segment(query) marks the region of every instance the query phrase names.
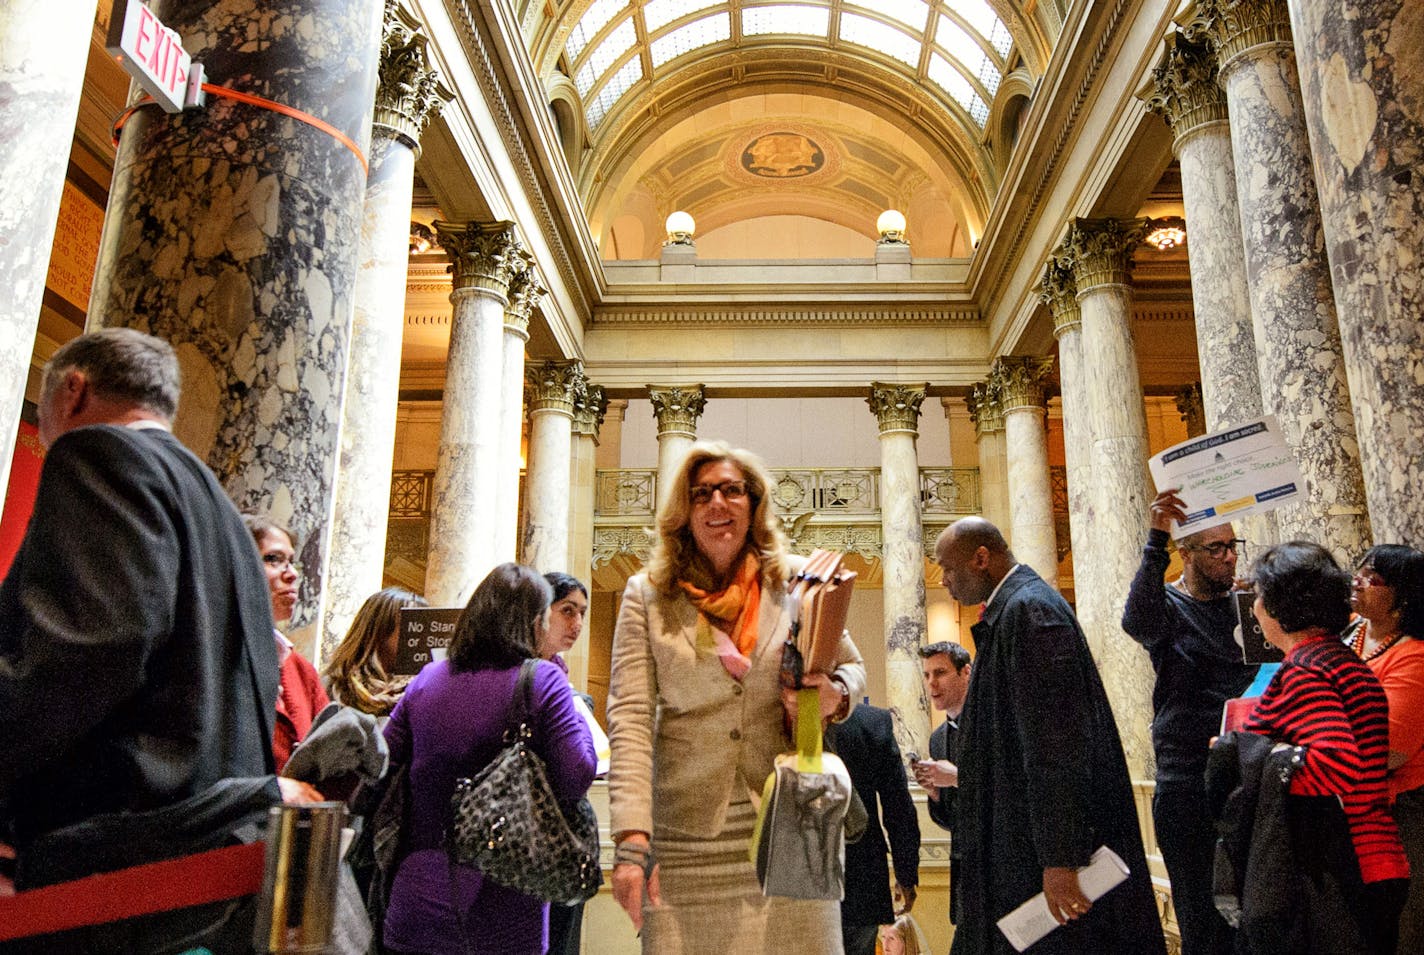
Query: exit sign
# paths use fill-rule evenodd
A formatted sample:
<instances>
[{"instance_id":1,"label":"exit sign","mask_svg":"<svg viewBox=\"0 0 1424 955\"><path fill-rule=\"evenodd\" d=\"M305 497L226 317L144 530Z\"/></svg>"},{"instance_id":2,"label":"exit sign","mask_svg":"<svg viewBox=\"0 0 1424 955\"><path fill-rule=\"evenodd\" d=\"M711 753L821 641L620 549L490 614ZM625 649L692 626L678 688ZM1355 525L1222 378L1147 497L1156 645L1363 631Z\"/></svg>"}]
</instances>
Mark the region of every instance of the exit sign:
<instances>
[{"instance_id":1,"label":"exit sign","mask_svg":"<svg viewBox=\"0 0 1424 955\"><path fill-rule=\"evenodd\" d=\"M106 48L132 77L169 113L179 113L186 107L202 105L203 70L201 64L194 64L182 45L179 34L166 26L139 0L115 0L110 19Z\"/></svg>"}]
</instances>

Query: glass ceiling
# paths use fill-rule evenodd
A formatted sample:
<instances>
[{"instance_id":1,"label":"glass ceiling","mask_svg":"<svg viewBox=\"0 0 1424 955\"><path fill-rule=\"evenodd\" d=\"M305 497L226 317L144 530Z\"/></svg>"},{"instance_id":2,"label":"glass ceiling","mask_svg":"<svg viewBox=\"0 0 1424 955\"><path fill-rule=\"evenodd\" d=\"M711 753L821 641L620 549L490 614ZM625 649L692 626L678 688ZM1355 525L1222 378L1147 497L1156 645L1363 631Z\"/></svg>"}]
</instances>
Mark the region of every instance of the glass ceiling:
<instances>
[{"instance_id":1,"label":"glass ceiling","mask_svg":"<svg viewBox=\"0 0 1424 955\"><path fill-rule=\"evenodd\" d=\"M574 26L564 47L591 131L595 130L623 96L638 84L694 50L714 53L745 40L749 46L785 37L793 39L820 38L829 45L867 48L888 59L905 76L941 93L981 129L1003 75L1013 41L1006 27L985 0L804 0L797 2L759 2L755 0L596 0Z\"/></svg>"}]
</instances>

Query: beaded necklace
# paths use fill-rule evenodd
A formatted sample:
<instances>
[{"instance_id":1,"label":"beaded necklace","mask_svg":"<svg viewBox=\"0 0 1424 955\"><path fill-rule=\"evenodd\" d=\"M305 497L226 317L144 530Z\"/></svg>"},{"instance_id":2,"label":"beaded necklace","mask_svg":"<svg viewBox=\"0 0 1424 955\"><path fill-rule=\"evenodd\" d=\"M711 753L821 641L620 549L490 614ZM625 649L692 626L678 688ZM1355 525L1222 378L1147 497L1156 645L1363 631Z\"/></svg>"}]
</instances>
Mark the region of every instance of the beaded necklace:
<instances>
[{"instance_id":1,"label":"beaded necklace","mask_svg":"<svg viewBox=\"0 0 1424 955\"><path fill-rule=\"evenodd\" d=\"M1364 653L1364 643L1369 626L1368 622L1358 628L1351 642L1351 648L1365 662L1381 655L1393 646L1403 635L1401 631L1397 631L1388 638L1378 644L1368 653Z\"/></svg>"}]
</instances>

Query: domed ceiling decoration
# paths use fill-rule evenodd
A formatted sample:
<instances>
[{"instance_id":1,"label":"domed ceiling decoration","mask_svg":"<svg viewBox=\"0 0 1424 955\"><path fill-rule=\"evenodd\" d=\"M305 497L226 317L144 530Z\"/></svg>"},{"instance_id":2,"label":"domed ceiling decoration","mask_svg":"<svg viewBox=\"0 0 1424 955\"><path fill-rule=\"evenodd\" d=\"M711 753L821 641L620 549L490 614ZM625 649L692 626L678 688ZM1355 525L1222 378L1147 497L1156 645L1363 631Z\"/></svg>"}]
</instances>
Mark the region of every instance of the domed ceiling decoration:
<instances>
[{"instance_id":1,"label":"domed ceiling decoration","mask_svg":"<svg viewBox=\"0 0 1424 955\"><path fill-rule=\"evenodd\" d=\"M546 21L530 26L531 46L547 83L573 87L579 108L579 146L572 158L593 229L606 246L616 222L636 220L643 235L634 258L655 249L662 217L677 207L695 215L700 231L729 211L727 192L775 184L782 188L758 205L745 194L735 198L742 217L786 215L825 219L825 208L841 197L854 197L854 213L829 220L873 238L874 217L890 203L932 209L938 256L967 255L988 212L998 173L989 146L997 96L1007 76L1040 73L1048 48L1041 23L1008 0L573 0ZM670 171L693 156L703 158L679 175ZM719 188L710 177L713 161L720 161ZM911 242L922 249L911 214ZM1056 11L1057 0L1036 3ZM946 228L959 238L944 240Z\"/></svg>"}]
</instances>

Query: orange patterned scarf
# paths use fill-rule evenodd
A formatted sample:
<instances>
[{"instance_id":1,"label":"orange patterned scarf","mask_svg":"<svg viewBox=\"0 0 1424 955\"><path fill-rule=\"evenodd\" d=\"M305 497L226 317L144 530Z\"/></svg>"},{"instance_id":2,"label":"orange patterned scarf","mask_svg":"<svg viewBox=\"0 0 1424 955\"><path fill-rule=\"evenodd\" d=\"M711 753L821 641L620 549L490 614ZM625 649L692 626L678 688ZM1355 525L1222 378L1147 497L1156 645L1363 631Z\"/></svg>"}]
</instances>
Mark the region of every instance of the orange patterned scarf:
<instances>
[{"instance_id":1,"label":"orange patterned scarf","mask_svg":"<svg viewBox=\"0 0 1424 955\"><path fill-rule=\"evenodd\" d=\"M749 660L758 640L759 607L761 594L760 561L755 552L748 551L727 585L721 591L709 592L681 579L678 584L703 617L719 630L728 634L738 653Z\"/></svg>"}]
</instances>

